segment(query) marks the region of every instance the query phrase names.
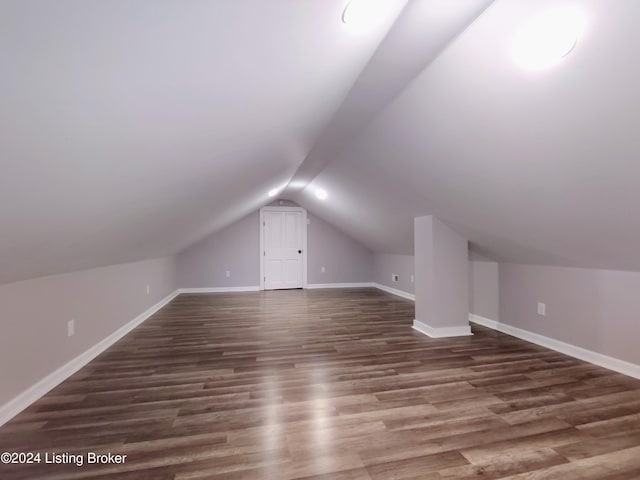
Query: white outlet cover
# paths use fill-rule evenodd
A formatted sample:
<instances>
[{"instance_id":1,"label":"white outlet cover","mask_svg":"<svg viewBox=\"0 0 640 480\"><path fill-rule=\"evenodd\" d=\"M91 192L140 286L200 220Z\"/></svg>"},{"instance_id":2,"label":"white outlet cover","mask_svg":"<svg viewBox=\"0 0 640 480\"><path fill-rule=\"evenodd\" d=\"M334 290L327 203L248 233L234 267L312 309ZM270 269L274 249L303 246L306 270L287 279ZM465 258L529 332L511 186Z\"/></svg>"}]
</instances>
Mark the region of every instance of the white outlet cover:
<instances>
[{"instance_id":1,"label":"white outlet cover","mask_svg":"<svg viewBox=\"0 0 640 480\"><path fill-rule=\"evenodd\" d=\"M546 317L546 304L539 302L537 304L537 314L544 317L545 315Z\"/></svg>"},{"instance_id":2,"label":"white outlet cover","mask_svg":"<svg viewBox=\"0 0 640 480\"><path fill-rule=\"evenodd\" d=\"M226 271L226 277L230 277L231 276L231 272L230 271Z\"/></svg>"},{"instance_id":3,"label":"white outlet cover","mask_svg":"<svg viewBox=\"0 0 640 480\"><path fill-rule=\"evenodd\" d=\"M411 275L410 280L411 278L411 283L415 282L414 281L414 275Z\"/></svg>"},{"instance_id":4,"label":"white outlet cover","mask_svg":"<svg viewBox=\"0 0 640 480\"><path fill-rule=\"evenodd\" d=\"M323 265L321 268L321 273L325 273L326 271L326 269Z\"/></svg>"},{"instance_id":5,"label":"white outlet cover","mask_svg":"<svg viewBox=\"0 0 640 480\"><path fill-rule=\"evenodd\" d=\"M76 320L72 319L67 322L67 334L69 338L75 334L75 321Z\"/></svg>"},{"instance_id":6,"label":"white outlet cover","mask_svg":"<svg viewBox=\"0 0 640 480\"><path fill-rule=\"evenodd\" d=\"M151 294L150 293L150 285L148 284L147 283L146 290L147 295Z\"/></svg>"}]
</instances>

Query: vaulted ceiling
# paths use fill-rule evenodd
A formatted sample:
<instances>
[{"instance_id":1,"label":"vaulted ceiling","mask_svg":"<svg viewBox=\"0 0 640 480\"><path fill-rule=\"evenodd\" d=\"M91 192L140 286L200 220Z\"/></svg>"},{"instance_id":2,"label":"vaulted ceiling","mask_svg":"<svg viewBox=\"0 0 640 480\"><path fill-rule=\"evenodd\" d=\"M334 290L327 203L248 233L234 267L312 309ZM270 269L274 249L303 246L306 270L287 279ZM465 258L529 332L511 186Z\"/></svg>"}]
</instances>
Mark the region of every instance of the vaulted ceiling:
<instances>
[{"instance_id":1,"label":"vaulted ceiling","mask_svg":"<svg viewBox=\"0 0 640 480\"><path fill-rule=\"evenodd\" d=\"M412 217L435 213L468 237L475 250L504 261L640 270L640 222L634 206L640 201L640 135L640 67L634 55L639 39L640 3L635 0L572 0L586 15L586 29L573 51L552 68L528 72L514 63L510 48L516 33L534 15L564 0L379 0L383 13L369 28L356 30L340 21L347 0L57 0L6 0L0 3L0 283L45 275L172 254L270 201L265 192L275 188L378 252L412 253ZM324 202L312 195L317 186L329 192Z\"/></svg>"}]
</instances>

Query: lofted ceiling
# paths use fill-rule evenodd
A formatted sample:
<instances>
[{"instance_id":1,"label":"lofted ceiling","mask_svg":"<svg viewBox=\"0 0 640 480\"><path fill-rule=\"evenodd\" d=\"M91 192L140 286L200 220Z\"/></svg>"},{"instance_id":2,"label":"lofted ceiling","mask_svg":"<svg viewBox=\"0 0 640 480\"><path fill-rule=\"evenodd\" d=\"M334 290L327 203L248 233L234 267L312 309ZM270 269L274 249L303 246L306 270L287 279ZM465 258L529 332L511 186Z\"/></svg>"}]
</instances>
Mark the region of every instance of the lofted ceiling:
<instances>
[{"instance_id":1,"label":"lofted ceiling","mask_svg":"<svg viewBox=\"0 0 640 480\"><path fill-rule=\"evenodd\" d=\"M405 0L389 0L382 19L367 31L352 32L340 21L345 0L51 0L3 0L0 4L0 165L0 283L4 282L170 254L259 207L272 185L285 184L306 156L403 7Z\"/></svg>"},{"instance_id":2,"label":"lofted ceiling","mask_svg":"<svg viewBox=\"0 0 640 480\"><path fill-rule=\"evenodd\" d=\"M640 66L634 59L640 3L635 0L570 0L586 13L587 28L573 52L552 68L534 72L517 67L510 53L513 38L530 17L562 0L384 0L384 15L368 29L356 31L340 21L347 0L57 0L6 0L0 3L0 167L0 283L172 254L270 201L265 192L275 188L377 252L413 253L413 216L436 214L467 236L476 251L503 261L640 270L640 257L636 252L640 231L635 205L639 202L640 138L635 131L640 121ZM328 190L328 199L320 202L312 193L317 186Z\"/></svg>"},{"instance_id":3,"label":"lofted ceiling","mask_svg":"<svg viewBox=\"0 0 640 480\"><path fill-rule=\"evenodd\" d=\"M635 21L640 17L640 2L632 0L585 0L566 2L558 0L496 0L426 68L316 176L307 190L298 194L297 201L378 252L413 253L412 218L419 215L436 214L469 239L474 250L495 259L508 262L634 270L640 270L640 220L636 207L640 202L640 134L640 64L634 60L640 34ZM566 3L578 6L585 14L586 28L575 49L554 67L539 71L522 70L513 60L511 46L520 28L539 12ZM316 186L331 192L325 203L316 200L312 193Z\"/></svg>"}]
</instances>

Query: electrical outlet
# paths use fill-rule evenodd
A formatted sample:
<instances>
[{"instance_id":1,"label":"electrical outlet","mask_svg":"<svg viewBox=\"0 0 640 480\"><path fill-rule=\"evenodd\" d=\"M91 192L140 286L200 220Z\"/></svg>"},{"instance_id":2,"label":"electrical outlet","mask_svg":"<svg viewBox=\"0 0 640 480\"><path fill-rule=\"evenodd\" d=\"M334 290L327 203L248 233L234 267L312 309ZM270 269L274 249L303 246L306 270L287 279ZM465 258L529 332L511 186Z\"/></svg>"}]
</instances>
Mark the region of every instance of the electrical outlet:
<instances>
[{"instance_id":1,"label":"electrical outlet","mask_svg":"<svg viewBox=\"0 0 640 480\"><path fill-rule=\"evenodd\" d=\"M231 272L227 270L226 272L226 276L228 279L231 275Z\"/></svg>"},{"instance_id":2,"label":"electrical outlet","mask_svg":"<svg viewBox=\"0 0 640 480\"><path fill-rule=\"evenodd\" d=\"M150 286L148 283L146 286L146 294L149 295L150 295Z\"/></svg>"},{"instance_id":3,"label":"electrical outlet","mask_svg":"<svg viewBox=\"0 0 640 480\"><path fill-rule=\"evenodd\" d=\"M322 266L321 269L321 273L325 273L326 271L326 270L325 266Z\"/></svg>"},{"instance_id":4,"label":"electrical outlet","mask_svg":"<svg viewBox=\"0 0 640 480\"><path fill-rule=\"evenodd\" d=\"M72 319L67 322L67 336L70 337L74 336L75 332L75 319Z\"/></svg>"},{"instance_id":5,"label":"electrical outlet","mask_svg":"<svg viewBox=\"0 0 640 480\"><path fill-rule=\"evenodd\" d=\"M414 283L414 275L411 275L410 278L411 283Z\"/></svg>"},{"instance_id":6,"label":"electrical outlet","mask_svg":"<svg viewBox=\"0 0 640 480\"><path fill-rule=\"evenodd\" d=\"M395 282L399 282L399 275L397 274L392 274L392 281Z\"/></svg>"},{"instance_id":7,"label":"electrical outlet","mask_svg":"<svg viewBox=\"0 0 640 480\"><path fill-rule=\"evenodd\" d=\"M546 304L539 302L537 304L537 314L540 316L545 317L546 315Z\"/></svg>"}]
</instances>

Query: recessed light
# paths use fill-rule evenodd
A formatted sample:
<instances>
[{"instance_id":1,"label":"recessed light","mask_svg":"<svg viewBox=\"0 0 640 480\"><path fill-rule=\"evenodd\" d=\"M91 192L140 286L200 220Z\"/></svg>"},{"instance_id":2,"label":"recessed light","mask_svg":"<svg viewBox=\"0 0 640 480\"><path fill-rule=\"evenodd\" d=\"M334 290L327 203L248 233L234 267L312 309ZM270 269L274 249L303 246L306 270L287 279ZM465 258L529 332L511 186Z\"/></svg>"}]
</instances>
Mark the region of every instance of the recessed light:
<instances>
[{"instance_id":1,"label":"recessed light","mask_svg":"<svg viewBox=\"0 0 640 480\"><path fill-rule=\"evenodd\" d=\"M269 190L268 195L269 197L273 197L277 195L279 191L280 190L276 188Z\"/></svg>"},{"instance_id":2,"label":"recessed light","mask_svg":"<svg viewBox=\"0 0 640 480\"><path fill-rule=\"evenodd\" d=\"M326 191L324 189L318 188L315 190L315 194L317 198L321 200L325 200L326 199L328 195Z\"/></svg>"},{"instance_id":3,"label":"recessed light","mask_svg":"<svg viewBox=\"0 0 640 480\"><path fill-rule=\"evenodd\" d=\"M388 15L391 10L392 4L389 0L350 0L344 8L342 15L342 20L345 25L359 29L368 29L378 24Z\"/></svg>"},{"instance_id":4,"label":"recessed light","mask_svg":"<svg viewBox=\"0 0 640 480\"><path fill-rule=\"evenodd\" d=\"M540 14L523 27L516 37L513 46L513 52L516 62L524 68L532 70L539 70L555 65L565 56L572 51L585 27L585 17L582 11L574 7L561 7Z\"/></svg>"},{"instance_id":5,"label":"recessed light","mask_svg":"<svg viewBox=\"0 0 640 480\"><path fill-rule=\"evenodd\" d=\"M357 7L353 7L354 2L348 2L345 7L343 11L342 17L342 21L344 24L348 24L353 23L354 19L354 8L358 8Z\"/></svg>"}]
</instances>

